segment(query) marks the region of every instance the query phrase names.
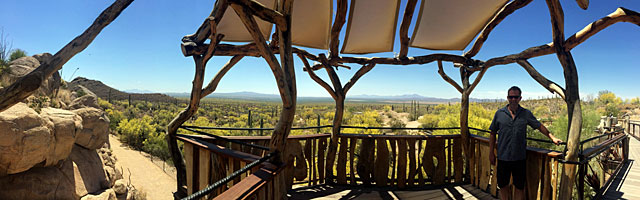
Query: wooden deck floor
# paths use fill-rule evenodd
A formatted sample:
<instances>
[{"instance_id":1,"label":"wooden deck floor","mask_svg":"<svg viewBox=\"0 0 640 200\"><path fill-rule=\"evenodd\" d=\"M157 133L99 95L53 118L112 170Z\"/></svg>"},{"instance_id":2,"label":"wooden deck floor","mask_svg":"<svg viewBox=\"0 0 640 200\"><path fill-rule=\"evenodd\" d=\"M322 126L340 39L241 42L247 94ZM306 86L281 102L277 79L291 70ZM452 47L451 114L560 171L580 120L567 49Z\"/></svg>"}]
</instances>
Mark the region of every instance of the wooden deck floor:
<instances>
[{"instance_id":1,"label":"wooden deck floor","mask_svg":"<svg viewBox=\"0 0 640 200\"><path fill-rule=\"evenodd\" d=\"M603 196L604 199L640 199L640 141L632 137L631 137L629 141L629 158L630 162L624 164L617 176L616 176L608 190L607 190ZM634 162L637 160L639 163Z\"/></svg>"},{"instance_id":2,"label":"wooden deck floor","mask_svg":"<svg viewBox=\"0 0 640 200\"><path fill-rule=\"evenodd\" d=\"M443 199L471 199L492 200L496 199L489 194L478 189L470 185L452 186L428 190L408 191L388 190L360 187L355 188L347 186L340 186L320 185L322 186L308 187L303 187L294 189L288 194L290 195L289 199L299 200L308 199L322 200L337 199L370 199L374 200L378 199L391 200L411 200L432 199L436 200Z\"/></svg>"}]
</instances>

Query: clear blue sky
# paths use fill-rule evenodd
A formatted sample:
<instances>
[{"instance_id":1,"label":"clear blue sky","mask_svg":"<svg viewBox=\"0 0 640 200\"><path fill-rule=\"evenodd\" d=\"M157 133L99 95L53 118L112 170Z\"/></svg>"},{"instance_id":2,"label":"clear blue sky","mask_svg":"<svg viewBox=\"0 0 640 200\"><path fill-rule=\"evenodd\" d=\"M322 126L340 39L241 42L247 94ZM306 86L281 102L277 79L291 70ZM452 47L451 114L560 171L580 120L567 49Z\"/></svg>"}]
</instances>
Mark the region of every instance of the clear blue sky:
<instances>
[{"instance_id":1,"label":"clear blue sky","mask_svg":"<svg viewBox=\"0 0 640 200\"><path fill-rule=\"evenodd\" d=\"M79 68L73 77L81 76L101 81L120 90L140 89L161 92L190 92L194 71L193 59L181 55L180 41L183 36L194 33L213 8L214 1L196 0L192 1L138 0L132 3L116 20L102 31L88 48L71 59L62 69L62 77L68 81L74 71ZM45 52L55 53L89 26L103 9L109 6L113 1L83 1L59 0L55 1L7 0L0 7L0 25L15 48L23 49L30 55ZM637 85L640 74L640 27L629 23L618 23L602 31L571 51L578 67L581 97L608 89L624 99L640 96ZM437 65L433 63L425 65L400 66L378 65L358 81L348 95L368 94L381 95L419 94L425 96L449 98L460 97L459 93L437 75ZM527 48L551 42L552 38L549 13L544 0L534 0L531 4L517 11L506 19L494 30L476 58L482 60L519 52ZM508 86L517 85L524 89L523 98L533 98L552 95L531 78L518 64L491 67L471 96L475 98L504 98ZM231 92L248 91L272 94L277 94L277 88L271 70L261 58L245 58L223 78L216 92ZM611 13L619 6L640 12L640 0L592 0L588 10L581 10L573 0L562 0L565 13L565 32L568 36L580 30L588 24ZM562 68L554 54L529 60L546 77L564 86ZM302 65L297 58L295 64L299 96L330 96L317 84L302 70ZM216 57L209 62L205 79L206 83L230 57ZM338 71L344 85L360 66L354 66L352 70L341 69ZM459 80L458 69L446 64L445 69L452 78ZM409 55L414 56L439 52L410 48ZM366 56L392 57L394 53L367 54ZM463 51L438 51L460 55ZM322 50L308 49L314 53L327 53ZM394 51L399 52L399 42L396 40ZM318 71L326 79L324 71ZM405 6L403 1L401 11Z\"/></svg>"}]
</instances>

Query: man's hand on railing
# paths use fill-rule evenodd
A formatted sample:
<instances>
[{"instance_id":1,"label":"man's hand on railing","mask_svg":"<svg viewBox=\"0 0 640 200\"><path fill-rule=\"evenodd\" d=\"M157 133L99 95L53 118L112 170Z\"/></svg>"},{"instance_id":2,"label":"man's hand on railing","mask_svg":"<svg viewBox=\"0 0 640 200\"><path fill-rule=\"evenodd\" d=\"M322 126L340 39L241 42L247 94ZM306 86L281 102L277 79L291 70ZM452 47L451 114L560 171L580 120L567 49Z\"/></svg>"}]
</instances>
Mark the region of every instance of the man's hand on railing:
<instances>
[{"instance_id":1,"label":"man's hand on railing","mask_svg":"<svg viewBox=\"0 0 640 200\"><path fill-rule=\"evenodd\" d=\"M560 144L564 142L560 139L559 139L552 135L550 135L550 138L555 145L560 145Z\"/></svg>"}]
</instances>

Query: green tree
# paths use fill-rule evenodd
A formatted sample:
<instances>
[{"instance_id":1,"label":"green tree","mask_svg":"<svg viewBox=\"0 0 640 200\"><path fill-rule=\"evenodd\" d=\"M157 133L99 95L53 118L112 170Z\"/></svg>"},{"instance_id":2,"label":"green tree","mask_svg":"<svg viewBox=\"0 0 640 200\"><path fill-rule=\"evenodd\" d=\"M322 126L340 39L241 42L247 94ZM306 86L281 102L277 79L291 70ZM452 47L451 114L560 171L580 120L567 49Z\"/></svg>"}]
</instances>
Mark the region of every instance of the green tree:
<instances>
[{"instance_id":1,"label":"green tree","mask_svg":"<svg viewBox=\"0 0 640 200\"><path fill-rule=\"evenodd\" d=\"M598 96L595 100L596 104L598 107L598 111L601 115L610 116L615 116L617 117L620 111L618 107L618 106L623 103L621 98L616 96L613 92L605 90L599 92Z\"/></svg>"},{"instance_id":2,"label":"green tree","mask_svg":"<svg viewBox=\"0 0 640 200\"><path fill-rule=\"evenodd\" d=\"M26 57L27 55L26 51L25 51L21 49L15 49L15 51L14 49L10 55L9 62L10 62L22 57Z\"/></svg>"}]
</instances>

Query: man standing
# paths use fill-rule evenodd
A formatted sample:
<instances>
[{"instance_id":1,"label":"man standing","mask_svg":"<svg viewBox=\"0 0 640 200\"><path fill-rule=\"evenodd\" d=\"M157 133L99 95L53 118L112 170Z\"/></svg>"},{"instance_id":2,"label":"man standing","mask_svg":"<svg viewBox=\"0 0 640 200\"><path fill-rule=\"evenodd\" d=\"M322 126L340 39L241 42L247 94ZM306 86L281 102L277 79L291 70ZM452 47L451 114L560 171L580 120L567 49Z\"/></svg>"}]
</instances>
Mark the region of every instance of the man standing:
<instances>
[{"instance_id":1,"label":"man standing","mask_svg":"<svg viewBox=\"0 0 640 200\"><path fill-rule=\"evenodd\" d=\"M519 87L514 86L508 89L507 99L509 104L495 113L493 120L489 128L491 132L490 137L490 161L492 165L496 164L496 158L493 150L496 142L496 134L500 135L497 145L498 162L497 171L497 180L501 199L510 199L511 191L509 185L510 178L513 177L513 184L516 188L515 193L515 199L525 199L525 193L524 191L526 179L526 125L531 126L550 138L556 145L560 144L562 141L551 134L543 124L538 121L530 111L520 106L519 103L521 99L521 91Z\"/></svg>"}]
</instances>

